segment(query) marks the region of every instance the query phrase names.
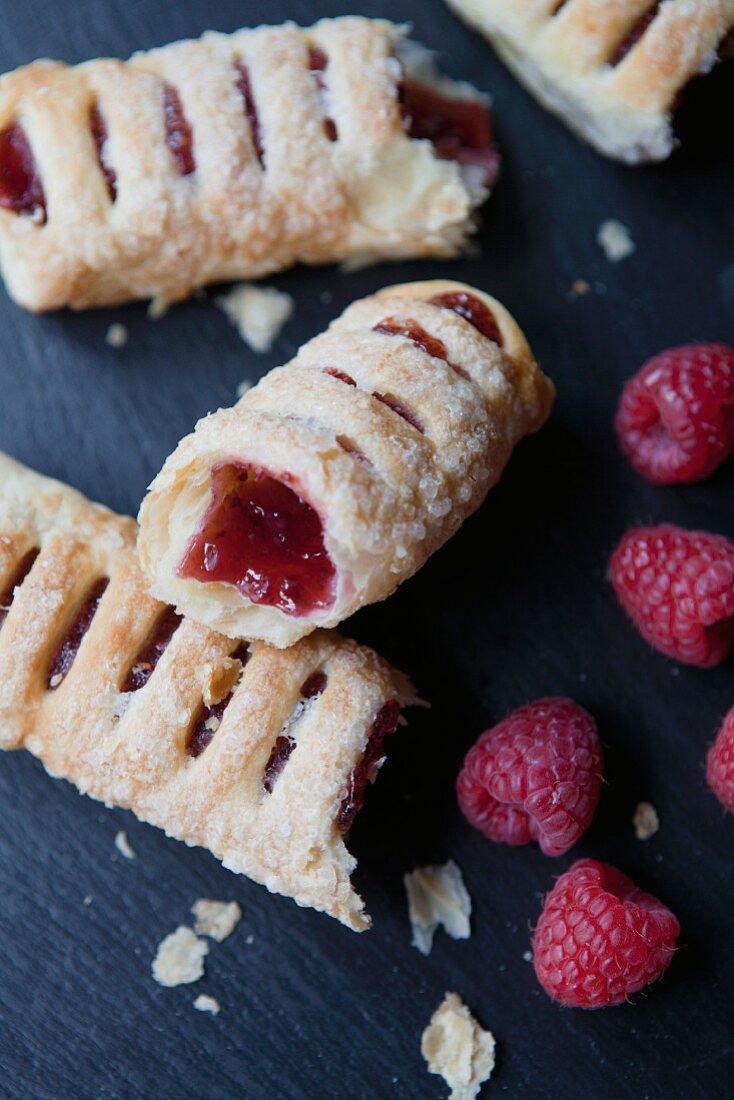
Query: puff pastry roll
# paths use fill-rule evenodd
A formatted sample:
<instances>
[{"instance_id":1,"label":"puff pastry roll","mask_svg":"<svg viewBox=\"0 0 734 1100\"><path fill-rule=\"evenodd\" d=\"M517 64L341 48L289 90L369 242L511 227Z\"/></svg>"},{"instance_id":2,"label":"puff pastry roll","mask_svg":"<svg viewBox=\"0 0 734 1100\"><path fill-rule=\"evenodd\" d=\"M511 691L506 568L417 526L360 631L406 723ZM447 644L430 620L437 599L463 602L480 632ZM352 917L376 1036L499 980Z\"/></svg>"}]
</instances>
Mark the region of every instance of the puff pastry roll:
<instances>
[{"instance_id":1,"label":"puff pastry roll","mask_svg":"<svg viewBox=\"0 0 734 1100\"><path fill-rule=\"evenodd\" d=\"M391 287L350 306L325 333L306 344L289 364L271 372L234 407L208 416L179 445L153 483L140 511L140 559L155 594L194 618L228 634L262 638L278 646L288 646L318 626L335 625L363 605L385 598L457 530L499 477L516 442L542 425L551 410L554 388L541 373L516 322L494 298L459 282L430 281Z\"/></svg>"},{"instance_id":2,"label":"puff pastry roll","mask_svg":"<svg viewBox=\"0 0 734 1100\"><path fill-rule=\"evenodd\" d=\"M734 23L734 0L479 0L446 0L452 9L489 38L498 53L545 107L554 112L602 154L632 164L666 159L674 148L673 115L683 89L693 77L712 68Z\"/></svg>"},{"instance_id":3,"label":"puff pastry roll","mask_svg":"<svg viewBox=\"0 0 734 1100\"><path fill-rule=\"evenodd\" d=\"M0 77L0 262L11 297L30 310L106 305L148 296L171 302L208 282L262 276L293 264L458 254L474 226L474 211L486 196L498 168L486 98L467 86L433 76L424 63L427 53L406 42L403 29L382 20L349 17L323 21L306 30L292 24L204 36L133 56L127 63L103 58L73 67L43 60Z\"/></svg>"},{"instance_id":4,"label":"puff pastry roll","mask_svg":"<svg viewBox=\"0 0 734 1100\"><path fill-rule=\"evenodd\" d=\"M355 862L343 839L383 758L383 739L397 727L401 707L412 700L410 684L369 650L329 632L318 632L287 651L224 637L180 617L148 595L136 558L134 520L118 516L0 454L0 748L26 748L40 759L50 774L70 780L83 792L110 805L124 807L178 839L210 849L227 867L303 904L322 910L358 931L370 926L361 900L349 883Z\"/></svg>"}]
</instances>

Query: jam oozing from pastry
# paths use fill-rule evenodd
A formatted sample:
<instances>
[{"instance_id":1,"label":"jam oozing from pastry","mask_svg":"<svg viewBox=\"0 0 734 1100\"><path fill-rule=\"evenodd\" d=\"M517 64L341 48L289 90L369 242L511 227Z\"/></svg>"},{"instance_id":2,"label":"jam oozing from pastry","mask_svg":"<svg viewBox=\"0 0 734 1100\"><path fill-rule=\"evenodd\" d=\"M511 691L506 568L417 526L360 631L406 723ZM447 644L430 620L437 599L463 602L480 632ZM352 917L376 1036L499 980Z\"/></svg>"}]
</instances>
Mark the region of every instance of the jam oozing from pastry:
<instances>
[{"instance_id":1,"label":"jam oozing from pastry","mask_svg":"<svg viewBox=\"0 0 734 1100\"><path fill-rule=\"evenodd\" d=\"M263 774L263 788L268 794L272 793L275 783L282 772L286 763L296 746L296 740L285 731L277 737L273 747ZM307 678L300 690L301 699L292 717L287 724L286 728L303 713L305 704L322 694L326 686L328 678L323 671L317 671Z\"/></svg>"},{"instance_id":2,"label":"jam oozing from pastry","mask_svg":"<svg viewBox=\"0 0 734 1100\"><path fill-rule=\"evenodd\" d=\"M637 21L622 40L616 47L609 61L610 66L614 67L620 64L642 38L658 13L660 4L658 0Z\"/></svg>"},{"instance_id":3,"label":"jam oozing from pastry","mask_svg":"<svg viewBox=\"0 0 734 1100\"><path fill-rule=\"evenodd\" d=\"M432 142L437 156L442 159L453 160L464 166L474 166L478 169L480 182L488 187L494 183L499 172L500 158L494 146L490 115L487 106L479 99L464 99L445 96L431 86L413 78L405 76L400 87L401 106L406 131L412 139L427 139Z\"/></svg>"},{"instance_id":4,"label":"jam oozing from pastry","mask_svg":"<svg viewBox=\"0 0 734 1100\"><path fill-rule=\"evenodd\" d=\"M230 583L254 604L276 607L288 615L303 616L331 606L334 602L336 570L325 548L321 519L311 505L286 483L287 474L280 480L263 471L238 463L222 463L213 468L211 474L211 501L195 533L190 540L177 571L179 576L205 582Z\"/></svg>"},{"instance_id":5,"label":"jam oozing from pastry","mask_svg":"<svg viewBox=\"0 0 734 1100\"><path fill-rule=\"evenodd\" d=\"M329 63L327 54L320 47L310 46L309 51L309 69L321 94L323 104L327 87L325 75ZM324 122L324 130L327 137L331 142L336 141L338 136L336 124L329 115L325 113Z\"/></svg>"},{"instance_id":6,"label":"jam oozing from pastry","mask_svg":"<svg viewBox=\"0 0 734 1100\"><path fill-rule=\"evenodd\" d=\"M390 409L408 423L421 434L425 434L425 429L415 414L401 402L391 395L382 393L375 391L372 396Z\"/></svg>"},{"instance_id":7,"label":"jam oozing from pastry","mask_svg":"<svg viewBox=\"0 0 734 1100\"><path fill-rule=\"evenodd\" d=\"M179 173L183 176L192 174L196 167L193 149L193 139L190 126L185 116L180 97L176 89L169 85L164 86L164 112L166 135L166 140L176 163Z\"/></svg>"},{"instance_id":8,"label":"jam oozing from pastry","mask_svg":"<svg viewBox=\"0 0 734 1100\"><path fill-rule=\"evenodd\" d=\"M250 77L249 70L245 64L238 62L236 66L237 76L236 84L243 98L245 112L249 125L253 146L261 166L264 164L264 154L261 129Z\"/></svg>"},{"instance_id":9,"label":"jam oozing from pastry","mask_svg":"<svg viewBox=\"0 0 734 1100\"><path fill-rule=\"evenodd\" d=\"M436 305L453 311L473 325L483 336L503 347L503 337L493 313L487 305L475 296L463 291L459 291L436 295L429 299L430 304Z\"/></svg>"},{"instance_id":10,"label":"jam oozing from pastry","mask_svg":"<svg viewBox=\"0 0 734 1100\"><path fill-rule=\"evenodd\" d=\"M38 548L33 548L22 557L7 584L0 592L0 628L6 619L13 602L16 589L20 587L30 571L39 553Z\"/></svg>"},{"instance_id":11,"label":"jam oozing from pastry","mask_svg":"<svg viewBox=\"0 0 734 1100\"><path fill-rule=\"evenodd\" d=\"M102 597L109 583L108 578L101 578L93 584L87 593L79 609L75 618L61 642L49 667L47 675L47 687L52 690L58 687L72 666L83 640L91 625Z\"/></svg>"},{"instance_id":12,"label":"jam oozing from pastry","mask_svg":"<svg viewBox=\"0 0 734 1100\"><path fill-rule=\"evenodd\" d=\"M89 122L92 137L96 147L99 166L105 178L110 199L114 203L117 193L117 179L115 171L105 159L105 148L108 138L108 132L105 120L97 104L90 109Z\"/></svg>"},{"instance_id":13,"label":"jam oozing from pastry","mask_svg":"<svg viewBox=\"0 0 734 1100\"><path fill-rule=\"evenodd\" d=\"M433 357L443 360L458 374L464 378L468 378L467 372L449 360L447 349L441 340L430 335L418 323L411 319L405 320L390 317L374 326L374 331L387 335L401 335L410 340L414 345Z\"/></svg>"},{"instance_id":14,"label":"jam oozing from pastry","mask_svg":"<svg viewBox=\"0 0 734 1100\"><path fill-rule=\"evenodd\" d=\"M138 691L147 683L183 618L172 607L168 607L159 617L152 629L147 640L138 654L125 680L121 690L125 693Z\"/></svg>"},{"instance_id":15,"label":"jam oozing from pastry","mask_svg":"<svg viewBox=\"0 0 734 1100\"><path fill-rule=\"evenodd\" d=\"M23 129L18 122L14 122L0 132L0 207L11 210L18 214L33 214L37 211L41 212L41 220L45 221L46 209L44 192L30 145Z\"/></svg>"},{"instance_id":16,"label":"jam oozing from pastry","mask_svg":"<svg viewBox=\"0 0 734 1100\"><path fill-rule=\"evenodd\" d=\"M352 773L350 777L346 793L341 804L337 818L337 826L342 835L349 830L358 812L362 808L368 783L374 782L381 763L384 758L384 740L387 735L395 731L400 715L400 703L393 698L382 705L373 723L367 744L361 760Z\"/></svg>"},{"instance_id":17,"label":"jam oozing from pastry","mask_svg":"<svg viewBox=\"0 0 734 1100\"><path fill-rule=\"evenodd\" d=\"M322 372L350 386L355 387L357 382L348 374L336 368L330 367L326 367Z\"/></svg>"}]
</instances>

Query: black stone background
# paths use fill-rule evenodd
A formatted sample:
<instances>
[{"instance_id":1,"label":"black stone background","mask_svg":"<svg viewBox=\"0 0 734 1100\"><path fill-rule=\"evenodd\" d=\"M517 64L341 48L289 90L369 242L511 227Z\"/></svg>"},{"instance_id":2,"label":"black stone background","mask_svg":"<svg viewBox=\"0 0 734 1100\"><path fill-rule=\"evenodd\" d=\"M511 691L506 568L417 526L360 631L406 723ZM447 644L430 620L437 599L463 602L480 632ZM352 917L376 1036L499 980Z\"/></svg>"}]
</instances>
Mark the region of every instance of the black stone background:
<instances>
[{"instance_id":1,"label":"black stone background","mask_svg":"<svg viewBox=\"0 0 734 1100\"><path fill-rule=\"evenodd\" d=\"M617 450L610 423L621 384L653 352L689 340L734 340L733 72L722 69L691 90L681 121L686 146L666 165L633 170L605 161L579 143L520 88L484 44L436 0L361 1L363 13L413 21L416 37L441 52L444 70L493 93L505 172L484 217L481 256L456 263L408 263L359 272L297 270L272 280L297 298L297 312L270 355L256 357L212 304L195 300L153 323L142 304L111 311L31 317L0 297L0 448L119 510L133 512L164 458L202 413L235 399L236 385L284 361L352 300L392 281L448 275L486 287L514 311L559 390L555 415L541 435L523 444L481 512L392 600L363 612L345 628L407 670L434 705L391 744L389 760L351 837L361 864L356 879L374 917L375 929L361 937L225 871L211 856L78 795L22 752L0 760L0 1094L12 1098L432 1098L446 1095L441 1079L428 1076L419 1049L421 1031L447 989L457 990L498 1040L498 1065L487 1095L529 1098L716 1098L734 1095L732 880L734 828L704 784L704 752L734 695L731 660L713 672L680 668L649 650L624 619L604 575L609 552L628 525L666 520L733 533L734 461L701 486L656 490L633 474ZM452 788L460 759L479 733L514 706L547 693L570 693L597 716L607 748L606 784L594 823L574 852L554 862L535 849L494 846L463 822ZM672 906L682 923L681 949L664 981L632 1005L591 1014L553 1006L523 959L545 890L581 854L611 860ZM98 0L1 4L0 70L46 55L75 62L97 55L121 55L204 31L348 12L346 2ZM407 868L450 857L462 867L474 904L472 939L455 943L440 933L427 960L412 949L401 876ZM164 990L151 979L150 963L160 938L190 918L189 907L198 896L239 899L245 914L236 934L209 954L205 979L198 985ZM638 250L617 266L608 263L595 240L598 224L613 216L629 226ZM645 844L635 839L630 818L637 800L652 800L661 815L660 833ZM112 351L103 339L111 320L129 326L128 346ZM216 995L223 1009L216 1020L192 1010L198 992ZM112 844L124 827L139 857L125 862ZM571 302L568 288L582 277L595 291Z\"/></svg>"}]
</instances>

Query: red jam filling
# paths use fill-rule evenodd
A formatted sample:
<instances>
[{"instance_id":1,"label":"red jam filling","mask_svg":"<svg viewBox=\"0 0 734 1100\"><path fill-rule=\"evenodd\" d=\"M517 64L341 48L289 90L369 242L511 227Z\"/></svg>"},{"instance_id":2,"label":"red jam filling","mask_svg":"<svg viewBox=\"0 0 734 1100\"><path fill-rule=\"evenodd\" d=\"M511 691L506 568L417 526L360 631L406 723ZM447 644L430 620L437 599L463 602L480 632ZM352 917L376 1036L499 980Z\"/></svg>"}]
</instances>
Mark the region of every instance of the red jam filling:
<instances>
[{"instance_id":1,"label":"red jam filling","mask_svg":"<svg viewBox=\"0 0 734 1100\"><path fill-rule=\"evenodd\" d=\"M336 368L328 367L322 372L350 386L356 386L355 380L348 374Z\"/></svg>"},{"instance_id":2,"label":"red jam filling","mask_svg":"<svg viewBox=\"0 0 734 1100\"><path fill-rule=\"evenodd\" d=\"M407 422L421 434L425 434L425 429L414 413L398 400L389 394L385 394L375 391L372 396L390 409Z\"/></svg>"},{"instance_id":3,"label":"red jam filling","mask_svg":"<svg viewBox=\"0 0 734 1100\"><path fill-rule=\"evenodd\" d=\"M406 337L416 346L430 355L441 360L448 361L448 354L443 342L427 333L420 325L410 319L404 321L391 317L375 325L373 331L387 335L400 335Z\"/></svg>"},{"instance_id":4,"label":"red jam filling","mask_svg":"<svg viewBox=\"0 0 734 1100\"><path fill-rule=\"evenodd\" d=\"M310 675L302 685L300 690L301 696L305 699L310 699L315 698L322 694L327 684L328 677L324 672L319 670Z\"/></svg>"},{"instance_id":5,"label":"red jam filling","mask_svg":"<svg viewBox=\"0 0 734 1100\"><path fill-rule=\"evenodd\" d=\"M12 605L16 588L20 587L30 571L39 553L38 548L33 548L23 556L6 586L0 593L0 628L7 616Z\"/></svg>"},{"instance_id":6,"label":"red jam filling","mask_svg":"<svg viewBox=\"0 0 734 1100\"><path fill-rule=\"evenodd\" d=\"M430 304L451 310L459 315L473 325L483 336L503 347L503 338L494 315L487 305L474 296L463 291L435 295L429 300Z\"/></svg>"},{"instance_id":7,"label":"red jam filling","mask_svg":"<svg viewBox=\"0 0 734 1100\"><path fill-rule=\"evenodd\" d=\"M32 214L39 209L45 222L46 208L44 190L36 168L35 159L24 131L18 123L14 122L0 133L0 206L13 211L18 214Z\"/></svg>"},{"instance_id":8,"label":"red jam filling","mask_svg":"<svg viewBox=\"0 0 734 1100\"><path fill-rule=\"evenodd\" d=\"M96 103L90 110L89 122L91 132L96 147L99 166L105 178L110 199L114 203L117 193L117 179L115 171L106 162L104 156L104 148L108 138L108 133L105 119Z\"/></svg>"},{"instance_id":9,"label":"red jam filling","mask_svg":"<svg viewBox=\"0 0 734 1100\"><path fill-rule=\"evenodd\" d=\"M319 47L311 46L309 50L309 69L316 83L323 100L326 87L325 73L329 63L327 54ZM324 131L329 141L336 141L338 136L336 124L330 116L324 115Z\"/></svg>"},{"instance_id":10,"label":"red jam filling","mask_svg":"<svg viewBox=\"0 0 734 1100\"><path fill-rule=\"evenodd\" d=\"M47 687L53 690L58 686L70 670L84 638L92 623L100 602L109 582L107 578L101 578L90 588L72 624L61 643L48 670L47 679Z\"/></svg>"},{"instance_id":11,"label":"red jam filling","mask_svg":"<svg viewBox=\"0 0 734 1100\"><path fill-rule=\"evenodd\" d=\"M166 135L166 140L175 160L179 173L184 176L193 173L196 167L193 149L193 139L191 129L185 116L179 94L171 85L165 85L164 92L164 112Z\"/></svg>"},{"instance_id":12,"label":"red jam filling","mask_svg":"<svg viewBox=\"0 0 734 1100\"><path fill-rule=\"evenodd\" d=\"M153 628L148 639L138 654L121 690L126 693L138 691L147 683L174 634L180 624L182 617L170 606L162 614Z\"/></svg>"},{"instance_id":13,"label":"red jam filling","mask_svg":"<svg viewBox=\"0 0 734 1100\"><path fill-rule=\"evenodd\" d=\"M254 604L276 607L287 615L302 616L332 606L334 599L336 570L325 548L322 523L316 511L288 485L265 472L239 463L222 463L211 470L211 501L196 532L190 540L177 571L178 576L205 582L229 583Z\"/></svg>"},{"instance_id":14,"label":"red jam filling","mask_svg":"<svg viewBox=\"0 0 734 1100\"><path fill-rule=\"evenodd\" d=\"M400 714L400 703L394 699L388 701L383 705L375 718L363 756L350 778L347 791L341 804L337 819L337 826L342 835L349 830L358 812L362 808L368 783L374 781L380 763L384 757L383 745L385 737L396 729Z\"/></svg>"},{"instance_id":15,"label":"red jam filling","mask_svg":"<svg viewBox=\"0 0 734 1100\"><path fill-rule=\"evenodd\" d=\"M246 116L248 120L253 146L261 166L264 162L264 153L262 141L262 135L248 68L242 62L236 64L237 78L236 85L243 98Z\"/></svg>"},{"instance_id":16,"label":"red jam filling","mask_svg":"<svg viewBox=\"0 0 734 1100\"><path fill-rule=\"evenodd\" d=\"M217 703L203 708L199 719L187 738L186 751L189 756L195 758L201 755L211 742L223 717L224 713L234 694L234 689ZM250 655L249 644L241 643L234 652L230 655L232 659L240 661L243 668L248 662Z\"/></svg>"},{"instance_id":17,"label":"red jam filling","mask_svg":"<svg viewBox=\"0 0 734 1100\"><path fill-rule=\"evenodd\" d=\"M286 763L296 746L296 741L287 734L281 734L276 739L263 775L263 788L268 794L272 793L275 783L282 772ZM301 688L300 693L303 700L314 699L323 693L328 679L326 674L322 671L316 671L305 681Z\"/></svg>"},{"instance_id":18,"label":"red jam filling","mask_svg":"<svg viewBox=\"0 0 734 1100\"><path fill-rule=\"evenodd\" d=\"M412 139L430 139L438 157L481 169L481 182L488 187L494 183L499 172L500 158L494 146L490 115L487 106L479 99L460 99L447 97L427 84L410 77L405 77L400 90L402 111L406 130Z\"/></svg>"},{"instance_id":19,"label":"red jam filling","mask_svg":"<svg viewBox=\"0 0 734 1100\"><path fill-rule=\"evenodd\" d=\"M628 33L616 48L610 59L609 64L614 67L620 64L641 39L656 17L660 5L659 0L653 6L640 17Z\"/></svg>"}]
</instances>

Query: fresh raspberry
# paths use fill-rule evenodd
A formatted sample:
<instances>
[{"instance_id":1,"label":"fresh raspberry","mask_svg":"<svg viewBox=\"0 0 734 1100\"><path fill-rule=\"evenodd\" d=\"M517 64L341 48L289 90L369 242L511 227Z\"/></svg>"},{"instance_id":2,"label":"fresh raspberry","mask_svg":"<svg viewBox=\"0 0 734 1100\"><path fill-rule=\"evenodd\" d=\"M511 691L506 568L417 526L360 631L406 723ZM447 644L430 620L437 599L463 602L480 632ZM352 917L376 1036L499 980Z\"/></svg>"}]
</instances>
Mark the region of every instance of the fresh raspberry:
<instances>
[{"instance_id":1,"label":"fresh raspberry","mask_svg":"<svg viewBox=\"0 0 734 1100\"><path fill-rule=\"evenodd\" d=\"M706 774L709 785L720 801L727 810L734 812L734 706L726 716L714 742L708 753Z\"/></svg>"},{"instance_id":2,"label":"fresh raspberry","mask_svg":"<svg viewBox=\"0 0 734 1100\"><path fill-rule=\"evenodd\" d=\"M628 455L635 470L655 484L662 485L693 482L709 476L734 450L734 350L722 344L690 345L665 351L648 361L623 389L615 424L622 450Z\"/></svg>"},{"instance_id":3,"label":"fresh raspberry","mask_svg":"<svg viewBox=\"0 0 734 1100\"><path fill-rule=\"evenodd\" d=\"M641 891L628 877L612 866L592 859L583 859L575 862L567 872L560 876L546 901L534 935L534 967L541 985L553 999L570 1006L596 1008L618 1004L651 982L660 978L671 962L680 930L679 923L671 911L654 897Z\"/></svg>"},{"instance_id":4,"label":"fresh raspberry","mask_svg":"<svg viewBox=\"0 0 734 1100\"><path fill-rule=\"evenodd\" d=\"M602 750L595 721L582 707L569 698L546 698L520 707L497 725L483 733L467 755L457 781L458 802L468 821L493 841L519 846L536 839L546 856L562 855L579 839L590 823L599 799L602 777Z\"/></svg>"},{"instance_id":5,"label":"fresh raspberry","mask_svg":"<svg viewBox=\"0 0 734 1100\"><path fill-rule=\"evenodd\" d=\"M668 524L627 531L611 558L610 573L612 584L622 605L644 638L653 646L668 656L683 662L704 668L716 665L726 657L734 641L734 543L722 536L702 531L690 531Z\"/></svg>"}]
</instances>

